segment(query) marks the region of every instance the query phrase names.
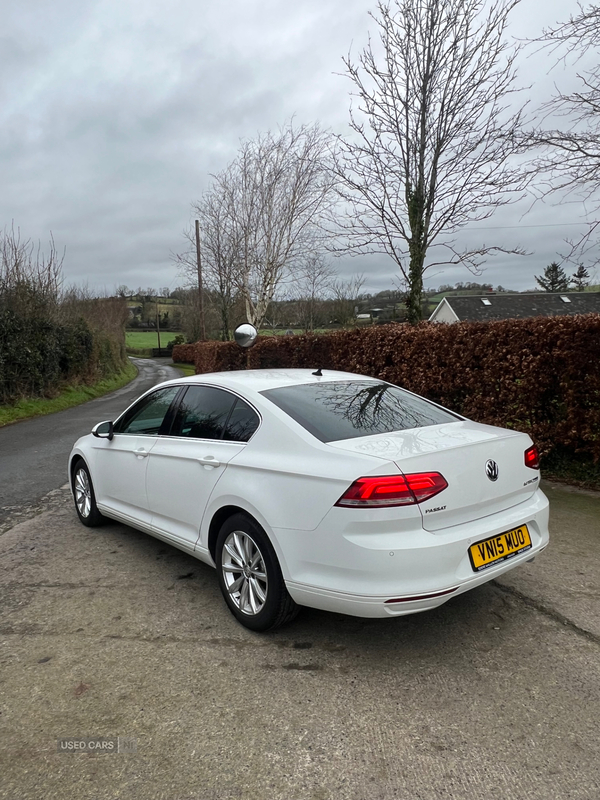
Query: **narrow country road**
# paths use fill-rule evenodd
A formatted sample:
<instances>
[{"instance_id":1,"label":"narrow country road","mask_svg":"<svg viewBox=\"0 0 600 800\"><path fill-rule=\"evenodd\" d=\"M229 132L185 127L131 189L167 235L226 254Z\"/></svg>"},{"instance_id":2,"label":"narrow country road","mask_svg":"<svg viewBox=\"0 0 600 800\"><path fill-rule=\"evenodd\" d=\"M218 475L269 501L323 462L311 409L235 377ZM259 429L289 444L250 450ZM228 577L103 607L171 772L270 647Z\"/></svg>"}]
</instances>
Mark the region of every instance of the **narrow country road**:
<instances>
[{"instance_id":1,"label":"narrow country road","mask_svg":"<svg viewBox=\"0 0 600 800\"><path fill-rule=\"evenodd\" d=\"M112 393L67 410L50 415L36 418L0 428L0 525L9 518L19 514L22 507L34 504L42 497L66 483L67 458L73 444L77 438L89 432L95 423L115 417L146 390L163 381L178 377L181 373L167 363L168 359L131 359L139 371L137 377L126 386Z\"/></svg>"}]
</instances>

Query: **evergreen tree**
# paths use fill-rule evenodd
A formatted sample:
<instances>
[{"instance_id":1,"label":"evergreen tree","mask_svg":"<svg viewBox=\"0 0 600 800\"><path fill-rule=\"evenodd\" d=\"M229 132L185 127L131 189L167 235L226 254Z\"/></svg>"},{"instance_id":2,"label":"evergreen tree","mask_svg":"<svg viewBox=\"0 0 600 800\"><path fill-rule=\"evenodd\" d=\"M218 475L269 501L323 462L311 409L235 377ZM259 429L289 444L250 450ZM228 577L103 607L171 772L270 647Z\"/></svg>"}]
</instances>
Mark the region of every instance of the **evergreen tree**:
<instances>
[{"instance_id":1,"label":"evergreen tree","mask_svg":"<svg viewBox=\"0 0 600 800\"><path fill-rule=\"evenodd\" d=\"M582 265L584 264L579 264L576 271L573 275L570 282L575 288L579 292L584 291L585 287L589 285L590 281L589 271Z\"/></svg>"},{"instance_id":2,"label":"evergreen tree","mask_svg":"<svg viewBox=\"0 0 600 800\"><path fill-rule=\"evenodd\" d=\"M563 268L557 262L553 262L544 269L544 275L540 277L535 276L536 281L544 291L551 293L568 291L569 283L570 282Z\"/></svg>"}]
</instances>

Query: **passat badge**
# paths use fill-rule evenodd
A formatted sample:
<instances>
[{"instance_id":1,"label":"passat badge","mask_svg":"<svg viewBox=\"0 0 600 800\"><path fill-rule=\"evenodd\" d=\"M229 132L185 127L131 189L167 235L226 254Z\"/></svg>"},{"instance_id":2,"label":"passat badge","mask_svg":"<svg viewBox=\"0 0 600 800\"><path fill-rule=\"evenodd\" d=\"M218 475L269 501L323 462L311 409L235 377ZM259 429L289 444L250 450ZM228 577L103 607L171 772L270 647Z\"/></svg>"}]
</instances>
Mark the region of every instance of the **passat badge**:
<instances>
[{"instance_id":1,"label":"passat badge","mask_svg":"<svg viewBox=\"0 0 600 800\"><path fill-rule=\"evenodd\" d=\"M485 468L486 474L490 481L494 482L498 479L499 473L499 469L497 463L493 460L489 459L486 463Z\"/></svg>"}]
</instances>

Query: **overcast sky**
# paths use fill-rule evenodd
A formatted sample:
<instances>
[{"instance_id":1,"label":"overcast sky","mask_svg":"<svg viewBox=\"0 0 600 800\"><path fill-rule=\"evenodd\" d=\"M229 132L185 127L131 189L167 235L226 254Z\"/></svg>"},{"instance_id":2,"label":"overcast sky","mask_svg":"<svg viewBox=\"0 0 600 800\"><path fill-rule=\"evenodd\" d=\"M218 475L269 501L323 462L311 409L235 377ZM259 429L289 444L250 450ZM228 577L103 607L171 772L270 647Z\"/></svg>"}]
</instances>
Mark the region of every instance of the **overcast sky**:
<instances>
[{"instance_id":1,"label":"overcast sky","mask_svg":"<svg viewBox=\"0 0 600 800\"><path fill-rule=\"evenodd\" d=\"M111 291L119 285L172 288L183 283L169 255L185 248L182 232L192 221L190 205L209 184L209 173L221 170L234 156L240 139L278 126L294 115L298 124L318 122L338 133L347 133L349 82L338 74L349 47L358 54L374 25L367 13L375 4L361 0L168 0L0 0L0 227L19 226L23 235L46 243L51 231L59 248L67 247L63 273L67 283L87 283L90 289ZM527 205L505 209L482 226L481 239L525 246L534 253L526 258L499 256L489 261L481 280L515 289L534 288L535 278L563 247L562 240L579 232L582 210L577 205L537 206L523 217ZM511 34L530 38L578 8L566 0L523 0L512 16ZM364 273L364 289L373 292L389 287L397 273L392 263L381 256L335 261L340 274ZM545 54L522 60L521 82L532 84L533 103L549 96L553 80L565 85L569 79L560 68L547 75L552 60ZM473 279L464 267L430 275L428 286Z\"/></svg>"}]
</instances>

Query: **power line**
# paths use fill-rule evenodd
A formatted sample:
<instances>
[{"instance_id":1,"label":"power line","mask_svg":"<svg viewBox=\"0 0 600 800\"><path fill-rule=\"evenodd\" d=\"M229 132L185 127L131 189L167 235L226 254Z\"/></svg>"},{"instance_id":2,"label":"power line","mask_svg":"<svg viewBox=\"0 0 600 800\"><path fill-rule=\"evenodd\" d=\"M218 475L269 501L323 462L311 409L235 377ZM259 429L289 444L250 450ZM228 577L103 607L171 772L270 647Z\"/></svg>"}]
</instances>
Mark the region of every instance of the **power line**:
<instances>
[{"instance_id":1,"label":"power line","mask_svg":"<svg viewBox=\"0 0 600 800\"><path fill-rule=\"evenodd\" d=\"M550 228L570 226L581 226L589 223L580 222L574 223L557 223L549 224L527 225L499 226L475 227L471 228L470 230L478 231L483 230L518 229L527 228Z\"/></svg>"}]
</instances>

